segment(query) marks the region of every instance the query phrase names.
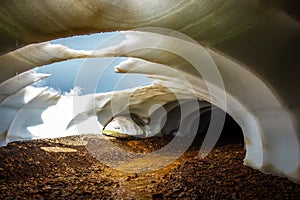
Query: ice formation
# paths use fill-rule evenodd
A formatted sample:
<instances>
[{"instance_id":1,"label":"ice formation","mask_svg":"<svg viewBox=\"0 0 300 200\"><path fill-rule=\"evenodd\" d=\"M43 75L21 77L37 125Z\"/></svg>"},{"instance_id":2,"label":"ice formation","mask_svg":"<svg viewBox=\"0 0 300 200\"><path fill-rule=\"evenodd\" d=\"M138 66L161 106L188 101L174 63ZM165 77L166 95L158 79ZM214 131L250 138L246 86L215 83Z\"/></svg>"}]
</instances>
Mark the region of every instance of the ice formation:
<instances>
[{"instance_id":1,"label":"ice formation","mask_svg":"<svg viewBox=\"0 0 300 200\"><path fill-rule=\"evenodd\" d=\"M143 1L139 0L125 1L80 1L75 4L67 0L63 2L51 1L29 1L25 4L7 0L0 9L6 14L1 16L1 48L0 65L1 69L0 80L0 111L4 117L0 120L1 133L0 138L1 145L5 145L10 141L48 137L57 137L85 133L100 133L104 126L115 128L111 121L120 125L122 130L130 133L151 135L157 124L148 120L153 115L159 113L159 106L180 100L184 102L194 99L210 103L224 110L232 116L243 130L246 150L245 164L266 173L278 174L296 181L300 181L300 167L299 124L300 120L299 87L299 49L300 25L294 10L284 10L284 1L267 2L257 1L208 1L202 0L180 1ZM43 74L36 74L29 70L43 65L70 59L82 58L113 57L130 57L115 67L117 73L140 73L149 75L153 80L152 85L115 92L77 96L64 96L50 91L46 88L35 88L29 85L49 75ZM64 36L113 30L123 30L124 38L119 44L90 51L76 50L60 45L54 45L44 41ZM147 26L164 27L180 31L196 40L201 45L163 31L159 32L154 29L128 31L129 29ZM150 129L141 130L126 118L113 119L117 116L127 116L133 114ZM199 110L199 106L195 106L186 112L183 118L191 117L195 111Z\"/></svg>"}]
</instances>

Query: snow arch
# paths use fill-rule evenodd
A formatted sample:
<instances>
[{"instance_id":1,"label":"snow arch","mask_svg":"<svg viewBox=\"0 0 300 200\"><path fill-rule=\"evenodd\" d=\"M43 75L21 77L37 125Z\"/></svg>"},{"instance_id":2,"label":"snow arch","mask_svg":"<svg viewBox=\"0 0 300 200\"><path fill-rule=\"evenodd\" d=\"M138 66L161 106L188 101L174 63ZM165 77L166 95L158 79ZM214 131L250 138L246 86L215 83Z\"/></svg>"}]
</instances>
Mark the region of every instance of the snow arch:
<instances>
[{"instance_id":1,"label":"snow arch","mask_svg":"<svg viewBox=\"0 0 300 200\"><path fill-rule=\"evenodd\" d=\"M300 116L299 97L297 93L299 89L299 21L294 18L296 12L290 14L286 12L284 1L265 2L259 1L242 1L235 0L225 1L180 1L176 3L172 1L116 1L84 1L74 4L67 0L63 3L55 1L38 1L28 0L25 5L16 1L6 1L1 7L4 14L0 16L1 22L1 54L0 60L1 72L0 76L1 112L8 118L1 120L1 141L4 146L7 142L19 139L25 139L19 134L25 129L29 134L27 139L42 137L37 133L48 124L54 123L48 117L57 109L71 114L63 120L63 125L59 126L58 132L69 134L79 133L73 128L65 130L69 122L73 124L86 123L87 117L96 122L96 117L91 115L90 106L91 100L97 104L96 114L105 113L105 117L100 118L100 124L106 123L113 115L108 111L111 100L121 96L128 99L132 93L143 97L131 100L131 107L142 116L147 114L138 108L145 105L146 111L151 105L139 103L154 99L158 103L163 104L177 99L166 89L174 84L174 80L162 80L167 76L159 76L161 70L151 76L159 80L158 84L122 92L116 95L112 93L92 95L77 98L84 103L81 109L72 114L72 106L67 107L62 105L73 103L75 97L66 97L38 90L34 92L27 85L47 75L25 74L20 74L37 66L68 59L89 57L114 56L122 54L117 47L95 52L73 50L57 45L52 45L46 42L27 46L22 49L18 49L25 45L49 40L54 38L79 34L116 30L127 30L138 27L151 26L166 27L181 31L204 45L209 54L217 65L224 81L227 99L226 104L216 105L230 113L243 129L247 146L246 164L266 172L282 175L298 181L300 177L299 162L299 120ZM21 125L15 116L30 116L27 110L37 102L36 118L43 125L32 127L32 121L26 119ZM154 66L155 60L144 55L135 56L142 60L134 58L130 65L145 63ZM177 84L177 91L184 100L192 92L185 90L184 85ZM197 98L210 101L205 90L195 91ZM201 88L202 84L191 76L187 76L192 83L200 83L194 89ZM39 101L47 100L52 105L50 109ZM121 114L126 108L120 105L116 108ZM117 12L100 12L112 8L117 9ZM159 63L174 67L174 63L166 63ZM127 71L122 67L118 67L119 71ZM100 125L99 127L92 131L102 130ZM143 73L154 73L147 70ZM138 11L133 14L132 9ZM13 48L18 50L10 52ZM151 90L149 94L144 93Z\"/></svg>"}]
</instances>

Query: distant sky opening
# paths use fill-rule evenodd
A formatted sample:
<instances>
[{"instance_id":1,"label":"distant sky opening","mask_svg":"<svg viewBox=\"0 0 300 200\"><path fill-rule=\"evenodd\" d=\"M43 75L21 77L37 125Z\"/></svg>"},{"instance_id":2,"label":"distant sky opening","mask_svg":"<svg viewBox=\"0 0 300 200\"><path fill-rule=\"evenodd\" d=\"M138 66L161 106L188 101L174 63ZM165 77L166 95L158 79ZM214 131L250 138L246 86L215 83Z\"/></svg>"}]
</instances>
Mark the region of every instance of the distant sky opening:
<instances>
[{"instance_id":1,"label":"distant sky opening","mask_svg":"<svg viewBox=\"0 0 300 200\"><path fill-rule=\"evenodd\" d=\"M51 87L62 92L67 92L76 87L82 88L82 94L95 93L107 92L115 90L120 90L150 84L152 80L141 74L119 74L114 72L114 66L118 65L122 61L126 60L126 58L90 58L86 59L77 59L64 61L51 64L36 68L36 72L43 73L48 73L52 75L35 85L40 87L47 86ZM100 45L106 44L105 41L111 41L106 45L114 45L119 43L122 37L115 38L116 35L122 33L114 32L109 33L101 33L63 38L51 41L52 44L61 44L70 48L80 50L92 50L96 48ZM75 79L80 76L80 83ZM91 85L96 83L95 80L97 80L97 85L90 87Z\"/></svg>"}]
</instances>

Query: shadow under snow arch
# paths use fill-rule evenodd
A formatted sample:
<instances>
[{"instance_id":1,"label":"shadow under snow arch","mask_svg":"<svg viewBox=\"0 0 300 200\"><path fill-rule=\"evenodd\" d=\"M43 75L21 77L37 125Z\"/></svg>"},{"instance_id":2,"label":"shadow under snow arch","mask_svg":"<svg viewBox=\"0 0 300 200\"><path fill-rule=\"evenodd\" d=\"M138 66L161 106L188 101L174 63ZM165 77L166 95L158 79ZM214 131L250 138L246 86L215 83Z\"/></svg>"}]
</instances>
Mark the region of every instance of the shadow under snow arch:
<instances>
[{"instance_id":1,"label":"shadow under snow arch","mask_svg":"<svg viewBox=\"0 0 300 200\"><path fill-rule=\"evenodd\" d=\"M151 127L154 135L158 134L170 136L171 135L173 136L177 134L181 122L184 126L184 130L180 131L181 137L196 136L194 141L196 145L201 145L205 137L210 123L218 124L218 117L223 117L224 111L204 101L198 101L199 105L199 109L189 110L191 111L184 119L180 120L181 112L180 106L183 104L189 105L190 101L187 100L181 104L177 101L171 102L163 106L165 112L161 112L162 108L160 107L152 113L150 118L152 123L150 123L157 126ZM221 135L217 134L214 139L217 139L220 144L231 142L239 142L239 143L244 141L242 131L240 127L234 119L228 114L226 114L225 122L223 128ZM215 110L216 113L220 113L220 116L216 115L212 120L211 115L212 110ZM196 132L196 135L193 132L191 135L191 131ZM219 122L222 123L222 120Z\"/></svg>"}]
</instances>

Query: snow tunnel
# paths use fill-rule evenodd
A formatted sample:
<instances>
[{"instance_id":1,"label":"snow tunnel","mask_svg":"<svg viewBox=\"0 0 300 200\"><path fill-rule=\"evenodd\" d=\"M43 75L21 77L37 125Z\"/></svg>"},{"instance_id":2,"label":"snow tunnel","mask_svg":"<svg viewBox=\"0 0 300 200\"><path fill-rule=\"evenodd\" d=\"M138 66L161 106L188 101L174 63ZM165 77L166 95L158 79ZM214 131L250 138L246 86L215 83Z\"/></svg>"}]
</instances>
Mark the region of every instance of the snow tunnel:
<instances>
[{"instance_id":1,"label":"snow tunnel","mask_svg":"<svg viewBox=\"0 0 300 200\"><path fill-rule=\"evenodd\" d=\"M1 72L0 77L1 113L7 117L1 120L1 145L18 140L65 136L90 132L101 133L102 129L115 117L135 114L140 121L146 123L154 110L153 105L165 105L176 100L185 101L194 99L212 104L230 115L242 130L246 149L244 164L261 171L286 177L297 182L300 178L299 120L300 116L299 97L299 35L300 28L298 14L292 8L290 1L265 2L261 1L193 1L184 2L162 1L119 1L115 2L91 0L75 4L70 1L58 4L53 1L40 3L33 7L33 1L23 5L12 1L4 3L2 9L7 12L1 18L1 54L0 58ZM90 59L107 57L128 57L114 68L117 73L129 73L144 74L153 79L153 83L146 86L132 88L121 91L71 96L62 95L44 88L32 88L31 84L50 75L34 73L31 69L48 64L74 59ZM75 49L58 44L52 44L46 41L63 37L109 31L121 31L122 39L114 43L106 43L93 50ZM187 110L185 126L194 126L193 117L198 109ZM119 12L105 12L101 16L98 12L112 7ZM169 130L167 125L163 130L169 133L179 130ZM139 130L138 126L131 124L131 130ZM42 135L49 130L53 135ZM209 144L215 138L207 138ZM182 134L188 129L182 128ZM65 115L55 115L62 112ZM30 13L37 13L38 17ZM61 126L54 126L59 122Z\"/></svg>"}]
</instances>

